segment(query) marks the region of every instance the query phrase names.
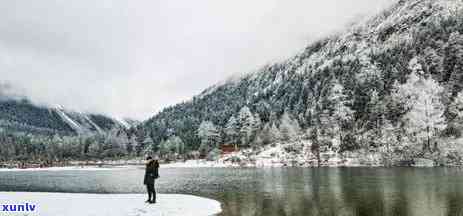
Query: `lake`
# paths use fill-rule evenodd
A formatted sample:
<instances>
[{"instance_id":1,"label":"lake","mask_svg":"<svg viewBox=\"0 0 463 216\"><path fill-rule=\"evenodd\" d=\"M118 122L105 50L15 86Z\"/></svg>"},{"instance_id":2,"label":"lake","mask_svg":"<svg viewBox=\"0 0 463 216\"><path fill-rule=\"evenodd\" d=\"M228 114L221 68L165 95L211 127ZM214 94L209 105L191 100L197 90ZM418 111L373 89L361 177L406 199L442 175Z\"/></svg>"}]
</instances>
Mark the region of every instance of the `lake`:
<instances>
[{"instance_id":1,"label":"lake","mask_svg":"<svg viewBox=\"0 0 463 216\"><path fill-rule=\"evenodd\" d=\"M264 216L297 215L414 215L418 216L463 215L463 170L459 168L248 168L161 168L159 180L156 184L158 193L184 193L212 198L222 202L223 216L248 215ZM97 171L36 171L0 172L0 191L70 192L87 193L141 193L146 190L142 184L144 170L141 168Z\"/></svg>"}]
</instances>

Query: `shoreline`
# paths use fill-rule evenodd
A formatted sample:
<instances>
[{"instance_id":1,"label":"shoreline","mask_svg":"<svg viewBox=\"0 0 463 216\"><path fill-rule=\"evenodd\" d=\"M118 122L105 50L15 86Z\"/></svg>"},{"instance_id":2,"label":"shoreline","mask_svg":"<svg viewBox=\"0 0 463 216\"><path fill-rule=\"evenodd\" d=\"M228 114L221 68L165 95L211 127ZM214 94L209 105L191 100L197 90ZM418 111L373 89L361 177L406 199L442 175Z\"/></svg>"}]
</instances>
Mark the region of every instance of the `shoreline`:
<instances>
[{"instance_id":1,"label":"shoreline","mask_svg":"<svg viewBox=\"0 0 463 216\"><path fill-rule=\"evenodd\" d=\"M404 167L417 168L424 167L422 168L443 167L463 167L461 166L453 165L439 166L432 164L426 163L411 165L402 165L388 166L377 164L372 164L368 165L362 164L330 164L326 163L319 166L309 164L309 163L301 165L281 162L248 163L235 163L219 161L207 161L202 159L200 160L188 160L184 162L174 162L161 164L161 168L391 168ZM66 166L46 167L38 168L0 168L0 172L5 172L12 171L10 172L33 171L109 171L131 169L143 169L145 164L138 164L136 165L107 165L97 166L93 165L85 166L78 166L74 165Z\"/></svg>"}]
</instances>

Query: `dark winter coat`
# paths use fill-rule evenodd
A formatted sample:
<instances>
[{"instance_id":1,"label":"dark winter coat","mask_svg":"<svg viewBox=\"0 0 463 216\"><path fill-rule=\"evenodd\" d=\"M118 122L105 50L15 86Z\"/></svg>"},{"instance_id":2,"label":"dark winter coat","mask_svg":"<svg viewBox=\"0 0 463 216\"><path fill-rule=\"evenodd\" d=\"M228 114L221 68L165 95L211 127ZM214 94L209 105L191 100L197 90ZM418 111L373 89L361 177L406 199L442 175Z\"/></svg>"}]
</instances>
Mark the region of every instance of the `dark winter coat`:
<instances>
[{"instance_id":1,"label":"dark winter coat","mask_svg":"<svg viewBox=\"0 0 463 216\"><path fill-rule=\"evenodd\" d=\"M159 164L158 162L154 160L151 160L147 162L145 171L144 182L145 186L147 184L154 184L154 180L160 177L159 176L158 170L159 168Z\"/></svg>"}]
</instances>

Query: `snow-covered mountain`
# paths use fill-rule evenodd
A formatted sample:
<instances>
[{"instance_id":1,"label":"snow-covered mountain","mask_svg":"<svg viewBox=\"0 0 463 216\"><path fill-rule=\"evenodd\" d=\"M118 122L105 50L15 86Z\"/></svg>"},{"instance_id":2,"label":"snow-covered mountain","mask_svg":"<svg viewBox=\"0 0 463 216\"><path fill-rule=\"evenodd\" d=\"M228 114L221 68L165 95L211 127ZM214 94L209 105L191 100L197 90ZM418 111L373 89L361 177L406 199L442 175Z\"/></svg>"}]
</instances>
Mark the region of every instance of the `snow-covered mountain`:
<instances>
[{"instance_id":1,"label":"snow-covered mountain","mask_svg":"<svg viewBox=\"0 0 463 216\"><path fill-rule=\"evenodd\" d=\"M39 106L32 103L25 99L10 98L4 97L0 102L0 128L12 131L42 134L54 134L71 135L95 133L104 133L114 128L127 129L133 126L124 120L122 120L98 114L94 114L82 113L68 110L60 106L50 107Z\"/></svg>"},{"instance_id":2,"label":"snow-covered mountain","mask_svg":"<svg viewBox=\"0 0 463 216\"><path fill-rule=\"evenodd\" d=\"M253 73L208 88L201 94L188 101L165 109L144 123L143 128L151 134L156 144L173 136L179 136L190 149L211 149L219 143L233 143L245 146L261 145L284 139L289 140L304 136L313 140L314 150L327 149L338 151L367 150L378 151L385 148L392 152L413 149L412 155L420 154L421 145L425 149L454 141L444 139L451 137L458 139L462 134L463 104L459 103L463 95L463 0L399 0L391 7L373 18L355 25L343 33L332 36L308 45L303 51L285 61L268 65ZM210 137L197 133L201 125L206 125ZM437 91L427 92L431 86ZM433 112L425 111L427 105ZM432 97L432 102L425 100ZM288 133L293 130L298 133Z\"/></svg>"}]
</instances>

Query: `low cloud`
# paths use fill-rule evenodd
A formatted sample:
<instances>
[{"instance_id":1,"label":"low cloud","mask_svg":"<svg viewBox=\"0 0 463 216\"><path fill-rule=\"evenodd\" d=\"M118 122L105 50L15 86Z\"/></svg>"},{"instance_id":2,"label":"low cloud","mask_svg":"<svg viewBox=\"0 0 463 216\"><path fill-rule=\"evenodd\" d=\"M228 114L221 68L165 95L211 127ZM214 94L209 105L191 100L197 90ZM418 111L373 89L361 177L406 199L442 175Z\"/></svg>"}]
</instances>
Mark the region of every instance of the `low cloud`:
<instances>
[{"instance_id":1,"label":"low cloud","mask_svg":"<svg viewBox=\"0 0 463 216\"><path fill-rule=\"evenodd\" d=\"M47 0L39 1L16 0L0 2L0 69L1 81L10 83L19 88L32 100L39 103L52 105L57 104L80 111L96 112L125 117L144 119L165 107L190 98L209 86L232 75L254 70L264 64L283 59L297 52L313 40L342 29L355 18L374 14L391 4L392 0L356 0L292 1L265 0L247 1L243 0L229 1L204 0L192 1L169 0L111 1L96 1L90 0L68 1Z\"/></svg>"}]
</instances>

